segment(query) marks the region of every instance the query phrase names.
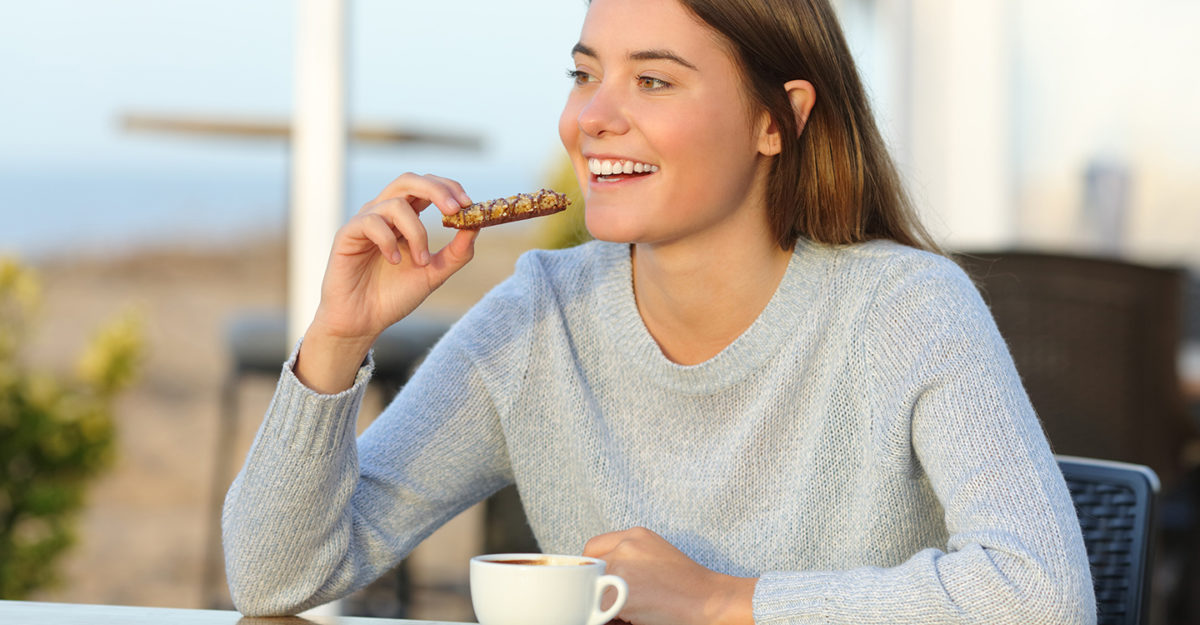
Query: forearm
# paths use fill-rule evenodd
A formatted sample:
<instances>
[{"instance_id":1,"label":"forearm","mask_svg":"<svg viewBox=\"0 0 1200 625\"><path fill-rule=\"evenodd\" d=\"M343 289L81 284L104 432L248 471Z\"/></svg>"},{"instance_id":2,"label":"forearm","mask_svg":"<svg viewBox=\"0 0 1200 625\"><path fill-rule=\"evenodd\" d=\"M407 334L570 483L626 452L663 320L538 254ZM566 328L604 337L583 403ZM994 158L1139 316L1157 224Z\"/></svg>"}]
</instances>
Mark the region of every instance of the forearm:
<instances>
[{"instance_id":1,"label":"forearm","mask_svg":"<svg viewBox=\"0 0 1200 625\"><path fill-rule=\"evenodd\" d=\"M777 572L764 574L755 591L754 610L756 623L785 625L817 622L832 625L856 625L867 622L884 622L901 625L988 623L998 625L1021 625L1034 622L1049 625L1094 625L1096 617L1094 604L1089 603L1090 593L1080 590L1088 580L1085 561L1079 564L1084 570L1038 571L1039 562L974 545L951 554L928 548L901 565L889 568L867 567L841 571Z\"/></svg>"},{"instance_id":2,"label":"forearm","mask_svg":"<svg viewBox=\"0 0 1200 625\"><path fill-rule=\"evenodd\" d=\"M227 496L222 520L230 591L239 609L248 614L283 614L298 611L335 577L343 557L328 548L330 541L346 545L350 527L345 512L359 476L354 436L356 417L370 369L363 366L352 389L335 396L318 396L285 371L248 458Z\"/></svg>"}]
</instances>

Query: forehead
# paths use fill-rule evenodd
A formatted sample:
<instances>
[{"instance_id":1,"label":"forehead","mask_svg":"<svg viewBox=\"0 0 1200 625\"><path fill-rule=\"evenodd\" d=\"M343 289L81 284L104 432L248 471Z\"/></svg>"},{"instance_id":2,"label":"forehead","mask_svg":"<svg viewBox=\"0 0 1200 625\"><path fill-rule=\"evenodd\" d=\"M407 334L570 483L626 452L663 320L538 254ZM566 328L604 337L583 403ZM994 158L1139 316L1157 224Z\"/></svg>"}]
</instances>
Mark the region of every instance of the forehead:
<instances>
[{"instance_id":1,"label":"forehead","mask_svg":"<svg viewBox=\"0 0 1200 625\"><path fill-rule=\"evenodd\" d=\"M730 56L719 35L688 10L677 0L591 0L580 35L580 43L602 55L625 55L643 50L666 49L698 63L719 60L730 62Z\"/></svg>"}]
</instances>

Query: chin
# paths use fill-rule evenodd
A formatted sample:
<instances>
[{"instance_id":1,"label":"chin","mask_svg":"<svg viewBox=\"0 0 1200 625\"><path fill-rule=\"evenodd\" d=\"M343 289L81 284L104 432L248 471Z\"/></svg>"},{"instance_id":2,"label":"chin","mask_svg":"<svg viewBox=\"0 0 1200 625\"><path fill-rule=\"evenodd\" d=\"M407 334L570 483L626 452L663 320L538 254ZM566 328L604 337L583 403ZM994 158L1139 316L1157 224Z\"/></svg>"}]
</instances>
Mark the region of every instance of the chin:
<instances>
[{"instance_id":1,"label":"chin","mask_svg":"<svg viewBox=\"0 0 1200 625\"><path fill-rule=\"evenodd\" d=\"M601 226L597 227L588 226L587 230L592 239L612 243L636 243L636 237L633 237L614 228Z\"/></svg>"},{"instance_id":2,"label":"chin","mask_svg":"<svg viewBox=\"0 0 1200 625\"><path fill-rule=\"evenodd\" d=\"M636 223L637 219L629 219L628 214L621 211L612 211L590 205L585 203L585 226L590 235L597 240L615 243L638 243L643 236L641 224Z\"/></svg>"}]
</instances>

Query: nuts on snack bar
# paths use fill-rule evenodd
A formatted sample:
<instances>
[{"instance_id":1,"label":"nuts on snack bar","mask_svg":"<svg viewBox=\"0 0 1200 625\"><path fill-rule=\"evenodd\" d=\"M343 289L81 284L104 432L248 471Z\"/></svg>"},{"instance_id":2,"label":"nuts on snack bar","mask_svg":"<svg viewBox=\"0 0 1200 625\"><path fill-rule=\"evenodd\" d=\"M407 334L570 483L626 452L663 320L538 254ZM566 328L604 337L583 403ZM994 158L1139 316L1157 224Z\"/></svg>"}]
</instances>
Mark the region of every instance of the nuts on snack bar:
<instances>
[{"instance_id":1,"label":"nuts on snack bar","mask_svg":"<svg viewBox=\"0 0 1200 625\"><path fill-rule=\"evenodd\" d=\"M443 215L443 226L461 229L476 229L555 213L565 210L572 202L563 194L544 189L532 194L520 194L473 204L452 215Z\"/></svg>"}]
</instances>

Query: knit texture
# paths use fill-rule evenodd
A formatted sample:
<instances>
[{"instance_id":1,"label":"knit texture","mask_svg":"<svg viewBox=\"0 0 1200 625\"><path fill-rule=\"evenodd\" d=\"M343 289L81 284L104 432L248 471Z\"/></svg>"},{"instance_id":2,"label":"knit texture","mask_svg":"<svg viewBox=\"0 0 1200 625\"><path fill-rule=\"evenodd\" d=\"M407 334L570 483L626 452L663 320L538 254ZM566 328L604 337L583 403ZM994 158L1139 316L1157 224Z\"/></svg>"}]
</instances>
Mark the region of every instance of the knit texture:
<instances>
[{"instance_id":1,"label":"knit texture","mask_svg":"<svg viewBox=\"0 0 1200 625\"><path fill-rule=\"evenodd\" d=\"M349 594L384 573L441 524L507 484L516 482L532 528L544 552L577 553L597 533L647 526L708 569L755 578L754 617L759 624L1095 623L1096 614L1087 557L1068 491L992 318L969 279L950 260L885 241L830 248L801 241L773 298L748 330L714 358L694 366L675 365L662 354L636 312L628 246L594 242L570 250L525 253L513 274L455 324L387 409L354 444L352 429L371 366L363 367L353 388L337 396L320 396L298 383L288 362L247 462L228 493L223 519L228 577L236 606L250 615L291 613Z\"/></svg>"}]
</instances>

